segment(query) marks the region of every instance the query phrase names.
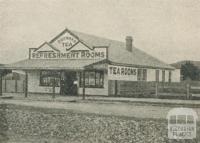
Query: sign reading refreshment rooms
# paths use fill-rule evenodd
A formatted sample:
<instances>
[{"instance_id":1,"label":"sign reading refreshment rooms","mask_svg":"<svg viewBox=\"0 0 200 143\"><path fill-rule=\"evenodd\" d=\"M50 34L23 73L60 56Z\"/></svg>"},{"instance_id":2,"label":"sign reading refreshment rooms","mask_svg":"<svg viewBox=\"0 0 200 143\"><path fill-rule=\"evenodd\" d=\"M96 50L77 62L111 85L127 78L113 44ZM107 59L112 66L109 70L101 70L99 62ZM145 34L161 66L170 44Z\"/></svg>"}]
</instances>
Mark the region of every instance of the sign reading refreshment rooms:
<instances>
[{"instance_id":1,"label":"sign reading refreshment rooms","mask_svg":"<svg viewBox=\"0 0 200 143\"><path fill-rule=\"evenodd\" d=\"M81 41L75 36L69 33L70 32L66 32L55 39L54 39L49 43L46 42L43 44L38 48L36 48L30 49L29 53L30 59L106 59L107 51L107 47L94 47L90 46L90 47Z\"/></svg>"},{"instance_id":2,"label":"sign reading refreshment rooms","mask_svg":"<svg viewBox=\"0 0 200 143\"><path fill-rule=\"evenodd\" d=\"M49 51L45 52L32 52L30 53L31 59L105 59L106 57L106 50L105 48L101 48L101 49L97 51L93 50L79 50L75 51L61 52L53 52Z\"/></svg>"}]
</instances>

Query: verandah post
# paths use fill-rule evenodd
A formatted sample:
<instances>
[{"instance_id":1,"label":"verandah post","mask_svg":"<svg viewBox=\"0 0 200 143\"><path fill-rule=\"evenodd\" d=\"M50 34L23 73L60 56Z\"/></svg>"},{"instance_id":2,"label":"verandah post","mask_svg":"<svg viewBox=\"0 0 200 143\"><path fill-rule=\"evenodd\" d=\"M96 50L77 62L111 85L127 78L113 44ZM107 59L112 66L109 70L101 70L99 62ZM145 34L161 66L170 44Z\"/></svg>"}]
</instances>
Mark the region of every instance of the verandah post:
<instances>
[{"instance_id":1,"label":"verandah post","mask_svg":"<svg viewBox=\"0 0 200 143\"><path fill-rule=\"evenodd\" d=\"M0 70L0 96L2 96L2 80L3 82L2 78L2 74Z\"/></svg>"},{"instance_id":2,"label":"verandah post","mask_svg":"<svg viewBox=\"0 0 200 143\"><path fill-rule=\"evenodd\" d=\"M115 81L115 96L117 96L118 92L118 83L116 79Z\"/></svg>"},{"instance_id":3,"label":"verandah post","mask_svg":"<svg viewBox=\"0 0 200 143\"><path fill-rule=\"evenodd\" d=\"M15 80L15 93L17 93L17 89L18 85L17 86L18 83L16 78Z\"/></svg>"},{"instance_id":4,"label":"verandah post","mask_svg":"<svg viewBox=\"0 0 200 143\"><path fill-rule=\"evenodd\" d=\"M55 76L53 79L53 85L52 89L53 87L53 92L52 97L54 100L55 96Z\"/></svg>"},{"instance_id":5,"label":"verandah post","mask_svg":"<svg viewBox=\"0 0 200 143\"><path fill-rule=\"evenodd\" d=\"M83 71L83 91L82 95L83 95L82 99L85 100L85 71Z\"/></svg>"},{"instance_id":6,"label":"verandah post","mask_svg":"<svg viewBox=\"0 0 200 143\"><path fill-rule=\"evenodd\" d=\"M4 81L5 79L4 86L4 90L6 94L7 88L7 79L5 77Z\"/></svg>"},{"instance_id":7,"label":"verandah post","mask_svg":"<svg viewBox=\"0 0 200 143\"><path fill-rule=\"evenodd\" d=\"M156 82L155 85L155 93L157 99L158 97L158 82Z\"/></svg>"},{"instance_id":8,"label":"verandah post","mask_svg":"<svg viewBox=\"0 0 200 143\"><path fill-rule=\"evenodd\" d=\"M187 94L186 92L186 99L189 99L190 97L190 84L188 82L186 85Z\"/></svg>"},{"instance_id":9,"label":"verandah post","mask_svg":"<svg viewBox=\"0 0 200 143\"><path fill-rule=\"evenodd\" d=\"M27 98L28 94L28 73L29 72L25 71L25 98Z\"/></svg>"}]
</instances>

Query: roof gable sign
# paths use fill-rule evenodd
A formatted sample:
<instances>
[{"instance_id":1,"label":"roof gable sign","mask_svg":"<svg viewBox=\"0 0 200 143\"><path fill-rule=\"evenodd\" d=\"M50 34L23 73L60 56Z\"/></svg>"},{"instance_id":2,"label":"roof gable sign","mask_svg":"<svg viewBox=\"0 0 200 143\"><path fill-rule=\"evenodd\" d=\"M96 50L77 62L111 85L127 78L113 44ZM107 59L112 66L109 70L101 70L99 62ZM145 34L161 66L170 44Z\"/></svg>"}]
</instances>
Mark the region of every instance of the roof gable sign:
<instances>
[{"instance_id":1,"label":"roof gable sign","mask_svg":"<svg viewBox=\"0 0 200 143\"><path fill-rule=\"evenodd\" d=\"M34 50L34 52L48 52L46 51L51 52L58 52L60 51L53 46L47 42L44 42L44 43Z\"/></svg>"},{"instance_id":2,"label":"roof gable sign","mask_svg":"<svg viewBox=\"0 0 200 143\"><path fill-rule=\"evenodd\" d=\"M51 44L46 42L42 44L39 48L30 48L29 51L29 59L77 59L81 60L92 59L99 60L106 59L107 57L107 48L109 47L93 47L93 49L91 49L84 43L79 40L76 36L70 35L70 33L62 33L60 37L59 35L58 38L54 39ZM61 43L64 41L64 44Z\"/></svg>"},{"instance_id":3,"label":"roof gable sign","mask_svg":"<svg viewBox=\"0 0 200 143\"><path fill-rule=\"evenodd\" d=\"M66 51L70 50L71 49L79 43L81 43L91 50L93 50L93 48L89 46L77 36L69 30L67 29L66 29L58 35L53 39L50 42L52 45L58 49L63 52Z\"/></svg>"}]
</instances>

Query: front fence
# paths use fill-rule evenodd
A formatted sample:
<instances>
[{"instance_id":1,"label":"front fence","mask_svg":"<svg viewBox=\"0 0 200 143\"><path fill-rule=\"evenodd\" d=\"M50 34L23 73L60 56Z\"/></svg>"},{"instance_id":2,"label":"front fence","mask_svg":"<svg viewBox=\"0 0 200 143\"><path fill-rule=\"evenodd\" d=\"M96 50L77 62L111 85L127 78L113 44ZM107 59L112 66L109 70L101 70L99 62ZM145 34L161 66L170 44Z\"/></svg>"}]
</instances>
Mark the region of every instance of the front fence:
<instances>
[{"instance_id":1,"label":"front fence","mask_svg":"<svg viewBox=\"0 0 200 143\"><path fill-rule=\"evenodd\" d=\"M158 83L158 94L159 98L171 98L175 99L176 98L181 99L185 99L189 98L189 97L188 93L189 94L188 90L189 92L189 88L188 84L184 83L180 82L182 83Z\"/></svg>"},{"instance_id":2,"label":"front fence","mask_svg":"<svg viewBox=\"0 0 200 143\"><path fill-rule=\"evenodd\" d=\"M2 91L5 93L20 93L24 92L24 80L3 80L2 83Z\"/></svg>"},{"instance_id":3,"label":"front fence","mask_svg":"<svg viewBox=\"0 0 200 143\"><path fill-rule=\"evenodd\" d=\"M142 82L122 81L109 81L109 95L111 96L126 97L130 97L149 98L163 98L182 99L195 99L199 97L200 97L200 82L187 82L171 83L167 83L147 82Z\"/></svg>"},{"instance_id":4,"label":"front fence","mask_svg":"<svg viewBox=\"0 0 200 143\"><path fill-rule=\"evenodd\" d=\"M155 82L140 82L124 81L115 81L111 80L110 82L109 80L109 95L112 96L133 97L155 97L156 93L156 86Z\"/></svg>"}]
</instances>

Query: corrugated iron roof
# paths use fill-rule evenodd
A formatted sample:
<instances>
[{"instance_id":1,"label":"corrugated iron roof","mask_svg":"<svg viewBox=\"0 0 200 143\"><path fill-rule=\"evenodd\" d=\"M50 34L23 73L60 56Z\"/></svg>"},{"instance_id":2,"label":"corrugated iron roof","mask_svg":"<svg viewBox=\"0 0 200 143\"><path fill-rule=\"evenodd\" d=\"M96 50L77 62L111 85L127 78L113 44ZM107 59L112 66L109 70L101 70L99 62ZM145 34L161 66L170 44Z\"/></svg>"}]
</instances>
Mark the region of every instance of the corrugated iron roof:
<instances>
[{"instance_id":1,"label":"corrugated iron roof","mask_svg":"<svg viewBox=\"0 0 200 143\"><path fill-rule=\"evenodd\" d=\"M43 60L41 59L27 59L11 64L5 65L2 67L0 67L1 70L1 68L4 69L23 69L29 70L27 69L46 69L59 70L63 69L74 70L80 70L84 69L84 66L88 66L89 65L101 61L99 60L72 60L52 59Z\"/></svg>"},{"instance_id":2,"label":"corrugated iron roof","mask_svg":"<svg viewBox=\"0 0 200 143\"><path fill-rule=\"evenodd\" d=\"M79 32L75 31L71 31L87 44L94 47L97 46L108 46L108 60L114 63L116 63L124 65L131 65L135 66L136 65L145 67L160 68L170 69L174 69L175 68L171 66L146 53L139 49L133 46L133 48L132 52L127 51L126 48L125 42L115 41L117 40L112 40L96 36Z\"/></svg>"},{"instance_id":3,"label":"corrugated iron roof","mask_svg":"<svg viewBox=\"0 0 200 143\"><path fill-rule=\"evenodd\" d=\"M92 35L79 32L75 31L69 31L75 35L81 41L88 46L92 48L93 47L104 46L108 47L108 61L113 64L115 64L127 66L136 66L146 68L146 67L151 68L171 69L175 69L173 67L153 57L146 53L141 50L134 47L133 48L132 52L126 50L126 47L125 42L115 41L117 40L112 40ZM2 69L4 68L9 69L83 69L84 67L97 62L102 61L100 60L79 60L63 59L59 59L43 60L35 59L29 60L31 59L26 59L13 64L5 65ZM68 31L70 30L66 29L63 31L58 35L50 41L50 43L60 36L66 32L70 32Z\"/></svg>"}]
</instances>

